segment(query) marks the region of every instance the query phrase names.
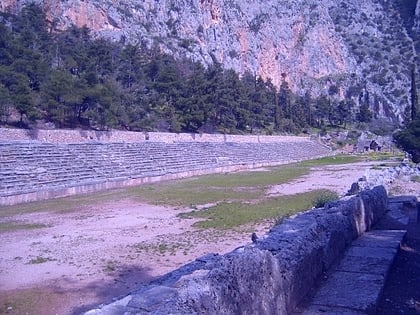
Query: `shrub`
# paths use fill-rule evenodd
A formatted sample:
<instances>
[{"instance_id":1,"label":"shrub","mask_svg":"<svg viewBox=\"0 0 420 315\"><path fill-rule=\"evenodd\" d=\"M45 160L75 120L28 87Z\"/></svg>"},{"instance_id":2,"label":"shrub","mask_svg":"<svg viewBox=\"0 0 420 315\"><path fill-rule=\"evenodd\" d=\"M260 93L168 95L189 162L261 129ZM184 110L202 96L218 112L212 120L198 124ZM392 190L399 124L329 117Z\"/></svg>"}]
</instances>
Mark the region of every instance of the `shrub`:
<instances>
[{"instance_id":1,"label":"shrub","mask_svg":"<svg viewBox=\"0 0 420 315\"><path fill-rule=\"evenodd\" d=\"M333 191L327 190L323 190L314 198L313 203L313 207L317 208L321 208L325 206L327 203L338 199L339 197L337 193Z\"/></svg>"}]
</instances>

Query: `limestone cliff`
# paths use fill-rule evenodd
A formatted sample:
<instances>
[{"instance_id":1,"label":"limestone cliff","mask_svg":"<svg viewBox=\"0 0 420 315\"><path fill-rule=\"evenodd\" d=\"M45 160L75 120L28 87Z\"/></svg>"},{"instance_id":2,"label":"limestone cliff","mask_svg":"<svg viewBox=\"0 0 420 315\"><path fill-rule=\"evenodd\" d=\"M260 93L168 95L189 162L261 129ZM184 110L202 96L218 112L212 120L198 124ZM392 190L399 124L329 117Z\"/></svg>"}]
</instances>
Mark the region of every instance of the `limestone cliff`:
<instances>
[{"instance_id":1,"label":"limestone cliff","mask_svg":"<svg viewBox=\"0 0 420 315\"><path fill-rule=\"evenodd\" d=\"M298 93L310 92L314 96L327 93L332 84L338 87L336 98L353 97L357 104L359 97L368 95L370 107L378 117L400 118L405 107L409 104L410 70L417 54L413 42L413 36L418 36L420 27L420 4L409 0L410 6L403 1L356 0L348 1L316 0L310 2L302 0L279 1L271 0L236 1L208 0L147 0L141 1L103 0L67 1L37 0L43 6L50 22L54 22L60 30L72 24L89 27L96 36L103 36L117 41L122 40L141 43L149 47L156 45L163 51L179 56L185 56L208 65L216 60L228 68L232 68L241 73L249 71L270 80L279 87L283 73L294 91ZM1 10L16 10L26 1L8 0L1 3ZM411 29L407 30L405 14L411 14L412 24Z\"/></svg>"},{"instance_id":2,"label":"limestone cliff","mask_svg":"<svg viewBox=\"0 0 420 315\"><path fill-rule=\"evenodd\" d=\"M420 1L417 1L415 12L415 21L413 29L415 31L420 32Z\"/></svg>"}]
</instances>

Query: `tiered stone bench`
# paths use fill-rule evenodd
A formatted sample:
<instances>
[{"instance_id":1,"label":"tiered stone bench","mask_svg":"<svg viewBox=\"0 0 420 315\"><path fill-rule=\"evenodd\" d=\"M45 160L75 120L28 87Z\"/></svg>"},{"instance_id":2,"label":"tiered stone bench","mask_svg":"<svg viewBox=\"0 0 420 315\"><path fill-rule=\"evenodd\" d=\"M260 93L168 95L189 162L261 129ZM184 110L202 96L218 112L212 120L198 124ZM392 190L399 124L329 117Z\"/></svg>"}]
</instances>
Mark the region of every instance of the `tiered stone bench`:
<instances>
[{"instance_id":1,"label":"tiered stone bench","mask_svg":"<svg viewBox=\"0 0 420 315\"><path fill-rule=\"evenodd\" d=\"M64 144L56 144L37 141L26 141L0 142L0 205L7 205L105 189L134 185L161 180L265 166L282 164L324 156L331 154L330 149L314 141L307 139L292 138L285 141L259 143L255 142L167 142L147 141L128 143L117 143L99 142Z\"/></svg>"}]
</instances>

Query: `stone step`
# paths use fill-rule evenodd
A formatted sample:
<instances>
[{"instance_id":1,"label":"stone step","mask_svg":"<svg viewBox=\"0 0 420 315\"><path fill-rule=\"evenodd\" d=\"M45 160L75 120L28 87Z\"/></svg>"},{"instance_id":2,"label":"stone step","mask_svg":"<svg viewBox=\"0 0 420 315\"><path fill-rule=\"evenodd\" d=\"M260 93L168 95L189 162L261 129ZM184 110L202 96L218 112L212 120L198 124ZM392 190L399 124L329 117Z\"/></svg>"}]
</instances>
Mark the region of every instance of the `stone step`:
<instances>
[{"instance_id":1,"label":"stone step","mask_svg":"<svg viewBox=\"0 0 420 315\"><path fill-rule=\"evenodd\" d=\"M352 243L339 263L317 291L310 305L302 314L305 315L335 315L344 314L348 315L365 314L376 314L376 309L380 296L393 261L398 251L401 242L406 232L405 230L374 230L364 234Z\"/></svg>"}]
</instances>

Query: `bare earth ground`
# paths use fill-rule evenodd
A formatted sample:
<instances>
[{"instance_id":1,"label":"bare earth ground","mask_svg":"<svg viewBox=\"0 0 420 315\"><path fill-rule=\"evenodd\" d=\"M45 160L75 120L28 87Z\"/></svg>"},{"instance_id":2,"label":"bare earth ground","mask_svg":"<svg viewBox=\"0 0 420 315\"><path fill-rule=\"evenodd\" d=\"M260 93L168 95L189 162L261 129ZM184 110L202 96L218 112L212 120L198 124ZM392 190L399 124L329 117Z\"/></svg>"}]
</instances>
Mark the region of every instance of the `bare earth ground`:
<instances>
[{"instance_id":1,"label":"bare earth ground","mask_svg":"<svg viewBox=\"0 0 420 315\"><path fill-rule=\"evenodd\" d=\"M79 211L68 213L56 213L53 208L43 212L21 215L0 219L28 224L46 224L47 227L28 230L18 230L1 233L0 254L0 314L77 314L94 307L101 303L109 303L113 298L126 294L135 287L210 252L224 253L250 242L250 234L255 231L259 234L265 233L272 225L273 221L232 231L200 230L191 226L195 221L191 219L179 219L176 214L189 210L150 205L131 200L117 200L117 201L81 207ZM322 188L331 189L342 195L348 190L352 182L363 176L366 170L373 166L369 163L359 163L355 165L344 165L313 168L311 174L285 185L274 186L268 191L268 195L291 194ZM420 183L397 182L393 183L402 192L419 196ZM410 289L418 292L420 283L420 268L417 264L417 273ZM420 262L418 243L414 250Z\"/></svg>"}]
</instances>

